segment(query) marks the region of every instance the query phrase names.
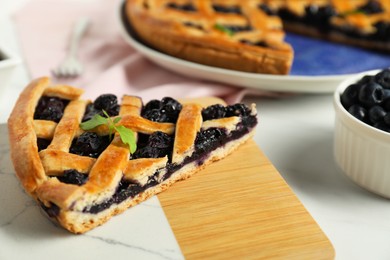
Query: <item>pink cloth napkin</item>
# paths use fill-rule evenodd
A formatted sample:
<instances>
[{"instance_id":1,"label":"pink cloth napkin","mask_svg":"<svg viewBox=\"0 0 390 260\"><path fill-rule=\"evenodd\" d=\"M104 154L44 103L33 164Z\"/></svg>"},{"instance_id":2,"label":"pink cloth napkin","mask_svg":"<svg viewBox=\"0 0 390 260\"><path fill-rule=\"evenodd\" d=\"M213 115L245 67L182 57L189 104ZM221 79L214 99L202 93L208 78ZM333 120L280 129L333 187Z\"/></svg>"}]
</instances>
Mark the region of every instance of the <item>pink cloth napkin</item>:
<instances>
[{"instance_id":1,"label":"pink cloth napkin","mask_svg":"<svg viewBox=\"0 0 390 260\"><path fill-rule=\"evenodd\" d=\"M52 79L57 83L65 83L86 89L83 97L93 99L104 93L112 93L120 96L126 94L141 96L145 102L151 99L159 99L166 96L175 98L209 96L217 96L222 98L228 103L238 102L246 95L250 93L255 95L274 96L279 94L265 91L256 91L228 85L193 79L176 74L152 63L141 55L125 42L120 33L119 16L119 8L121 1L117 0L74 1L66 0L31 0L14 15L16 27L25 61L30 73L31 78L51 75L51 71L63 60L65 56L72 27L77 20L82 17L88 17L91 23L80 45L79 56L85 66L85 70L81 77L69 80L60 80Z\"/></svg>"}]
</instances>

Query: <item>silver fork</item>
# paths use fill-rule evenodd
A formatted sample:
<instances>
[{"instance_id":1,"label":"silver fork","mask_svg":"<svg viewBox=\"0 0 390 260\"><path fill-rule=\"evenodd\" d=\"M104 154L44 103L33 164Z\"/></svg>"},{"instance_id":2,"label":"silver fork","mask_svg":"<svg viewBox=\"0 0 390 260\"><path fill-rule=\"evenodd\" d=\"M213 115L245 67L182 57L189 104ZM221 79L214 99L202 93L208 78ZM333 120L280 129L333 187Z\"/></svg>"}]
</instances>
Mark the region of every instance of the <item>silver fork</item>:
<instances>
[{"instance_id":1,"label":"silver fork","mask_svg":"<svg viewBox=\"0 0 390 260\"><path fill-rule=\"evenodd\" d=\"M73 29L72 34L70 40L68 52L66 57L58 67L54 71L53 69L53 74L57 77L76 77L80 75L83 71L83 65L79 60L77 56L80 41L85 33L89 25L89 18L82 18L78 20Z\"/></svg>"}]
</instances>

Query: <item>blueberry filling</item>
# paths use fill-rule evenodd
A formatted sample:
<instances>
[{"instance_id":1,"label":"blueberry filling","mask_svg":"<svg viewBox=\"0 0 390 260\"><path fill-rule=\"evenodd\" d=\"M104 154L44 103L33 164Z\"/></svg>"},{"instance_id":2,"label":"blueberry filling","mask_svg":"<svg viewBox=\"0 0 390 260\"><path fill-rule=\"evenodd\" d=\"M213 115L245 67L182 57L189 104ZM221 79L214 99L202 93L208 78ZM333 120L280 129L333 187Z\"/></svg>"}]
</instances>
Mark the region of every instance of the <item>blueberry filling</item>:
<instances>
[{"instance_id":1,"label":"blueberry filling","mask_svg":"<svg viewBox=\"0 0 390 260\"><path fill-rule=\"evenodd\" d=\"M308 24L313 24L321 31L327 31L331 29L330 21L331 17L335 16L336 15L336 11L335 10L332 6L328 5L324 6L309 5L305 7L305 14L306 14L303 20L305 22Z\"/></svg>"},{"instance_id":2,"label":"blueberry filling","mask_svg":"<svg viewBox=\"0 0 390 260\"><path fill-rule=\"evenodd\" d=\"M40 203L41 208L47 213L49 217L54 218L58 216L60 212L60 208L56 205L57 204L51 203L50 207L45 206L43 203Z\"/></svg>"},{"instance_id":3,"label":"blueberry filling","mask_svg":"<svg viewBox=\"0 0 390 260\"><path fill-rule=\"evenodd\" d=\"M196 10L196 8L190 3L182 4L172 3L168 3L167 6L169 8L178 10L182 11L195 12Z\"/></svg>"},{"instance_id":4,"label":"blueberry filling","mask_svg":"<svg viewBox=\"0 0 390 260\"><path fill-rule=\"evenodd\" d=\"M106 111L109 116L117 116L119 113L120 105L119 107L118 101L116 96L112 94L105 94L98 96L95 101L87 106L86 109L85 113L83 117L82 122L90 120L95 114L100 114L98 115L105 116L102 110Z\"/></svg>"},{"instance_id":5,"label":"blueberry filling","mask_svg":"<svg viewBox=\"0 0 390 260\"><path fill-rule=\"evenodd\" d=\"M223 105L219 104L215 104L215 105L210 106L202 110L202 117L203 121L215 119L221 118L225 117L226 113L226 109Z\"/></svg>"},{"instance_id":6,"label":"blueberry filling","mask_svg":"<svg viewBox=\"0 0 390 260\"><path fill-rule=\"evenodd\" d=\"M267 14L267 15L272 16L277 15L278 14L267 5L267 4L262 3L257 6L257 7Z\"/></svg>"},{"instance_id":7,"label":"blueberry filling","mask_svg":"<svg viewBox=\"0 0 390 260\"><path fill-rule=\"evenodd\" d=\"M91 132L85 132L73 140L69 151L71 153L83 156L87 156L95 158L99 157L99 156L107 147L110 144L111 140L109 136L101 136L95 133Z\"/></svg>"},{"instance_id":8,"label":"blueberry filling","mask_svg":"<svg viewBox=\"0 0 390 260\"><path fill-rule=\"evenodd\" d=\"M192 23L194 22L184 22L183 24L188 27L194 28L199 30L203 30L205 29L201 26L203 25Z\"/></svg>"},{"instance_id":9,"label":"blueberry filling","mask_svg":"<svg viewBox=\"0 0 390 260\"><path fill-rule=\"evenodd\" d=\"M251 111L250 110L245 104L236 104L228 106L224 106L219 104L215 104L215 105L210 106L202 110L202 117L204 121L226 117L237 116L249 116Z\"/></svg>"},{"instance_id":10,"label":"blueberry filling","mask_svg":"<svg viewBox=\"0 0 390 260\"><path fill-rule=\"evenodd\" d=\"M217 12L222 13L226 13L241 14L241 10L239 6L226 6L213 4L212 6L214 11Z\"/></svg>"},{"instance_id":11,"label":"blueberry filling","mask_svg":"<svg viewBox=\"0 0 390 260\"><path fill-rule=\"evenodd\" d=\"M93 205L92 207L84 209L84 211L82 212L95 214L100 212L108 208L112 205L114 204L118 204L122 202L128 198L134 197L141 192L144 191L144 188L137 184L129 182L123 179L122 179L119 184L114 194L111 198L106 201L99 204Z\"/></svg>"},{"instance_id":12,"label":"blueberry filling","mask_svg":"<svg viewBox=\"0 0 390 260\"><path fill-rule=\"evenodd\" d=\"M389 22L385 22L381 21L374 24L375 29L376 27L376 32L374 33L372 37L375 41L375 39L382 41L390 41L390 24Z\"/></svg>"},{"instance_id":13,"label":"blueberry filling","mask_svg":"<svg viewBox=\"0 0 390 260\"><path fill-rule=\"evenodd\" d=\"M214 149L222 145L222 141L225 136L226 138L226 132L222 129L216 128L212 128L204 131L199 132L195 140L195 148L196 154L201 154Z\"/></svg>"},{"instance_id":14,"label":"blueberry filling","mask_svg":"<svg viewBox=\"0 0 390 260\"><path fill-rule=\"evenodd\" d=\"M359 12L365 13L366 14L374 14L383 12L383 9L381 3L376 0L370 0L364 5L360 6L357 10Z\"/></svg>"},{"instance_id":15,"label":"blueberry filling","mask_svg":"<svg viewBox=\"0 0 390 260\"><path fill-rule=\"evenodd\" d=\"M171 158L171 152L173 148L173 137L162 132L158 131L149 136L145 135L140 136L139 140L137 144L138 149L136 151L132 156L133 159L142 158L159 158L168 155L169 158Z\"/></svg>"},{"instance_id":16,"label":"blueberry filling","mask_svg":"<svg viewBox=\"0 0 390 260\"><path fill-rule=\"evenodd\" d=\"M182 108L182 105L174 99L169 97L164 97L161 101L157 100L152 100L147 103L142 109L141 116L152 121L157 122L168 122L175 123Z\"/></svg>"},{"instance_id":17,"label":"blueberry filling","mask_svg":"<svg viewBox=\"0 0 390 260\"><path fill-rule=\"evenodd\" d=\"M62 176L57 176L58 180L64 183L70 184L74 184L80 186L86 183L88 179L88 174L84 174L77 171L77 170L72 169L70 170L65 170Z\"/></svg>"},{"instance_id":18,"label":"blueberry filling","mask_svg":"<svg viewBox=\"0 0 390 260\"><path fill-rule=\"evenodd\" d=\"M211 151L243 136L243 135L247 133L257 124L257 116L247 115L242 117L242 122L237 125L237 130L232 131L227 137L226 129L212 128L202 131L197 135L195 143L195 151L192 156L186 157L181 164L173 164L168 162L167 167L167 171L162 178L164 180L168 179L172 174L187 164L195 161L200 166L208 156ZM84 212L93 213L98 213L108 208L114 204L118 204L128 198L133 197L145 190L158 184L157 176L160 172L157 172L150 177L147 183L143 186L124 180L122 180L113 196L105 202L95 205L88 209L85 209Z\"/></svg>"},{"instance_id":19,"label":"blueberry filling","mask_svg":"<svg viewBox=\"0 0 390 260\"><path fill-rule=\"evenodd\" d=\"M226 107L226 117L236 116L240 116L243 117L243 121L244 119L245 121L246 117L250 116L251 111L245 104L237 103L239 104L230 105Z\"/></svg>"},{"instance_id":20,"label":"blueberry filling","mask_svg":"<svg viewBox=\"0 0 390 260\"><path fill-rule=\"evenodd\" d=\"M51 140L41 138L37 138L37 141L38 151L44 150L45 149L50 145L51 141Z\"/></svg>"},{"instance_id":21,"label":"blueberry filling","mask_svg":"<svg viewBox=\"0 0 390 260\"><path fill-rule=\"evenodd\" d=\"M248 40L242 39L244 40L240 40L241 43L254 46L263 47L271 47L264 41L259 41L253 42Z\"/></svg>"},{"instance_id":22,"label":"blueberry filling","mask_svg":"<svg viewBox=\"0 0 390 260\"><path fill-rule=\"evenodd\" d=\"M65 107L66 107L69 102L68 100L63 99L56 97L52 97L44 96L40 98L36 107L34 115L34 119L49 120L53 121L58 123L62 117L64 112Z\"/></svg>"},{"instance_id":23,"label":"blueberry filling","mask_svg":"<svg viewBox=\"0 0 390 260\"><path fill-rule=\"evenodd\" d=\"M385 69L373 76L365 76L355 83L348 86L340 97L341 104L349 113L358 119L372 126L388 132L390 132L390 69Z\"/></svg>"}]
</instances>

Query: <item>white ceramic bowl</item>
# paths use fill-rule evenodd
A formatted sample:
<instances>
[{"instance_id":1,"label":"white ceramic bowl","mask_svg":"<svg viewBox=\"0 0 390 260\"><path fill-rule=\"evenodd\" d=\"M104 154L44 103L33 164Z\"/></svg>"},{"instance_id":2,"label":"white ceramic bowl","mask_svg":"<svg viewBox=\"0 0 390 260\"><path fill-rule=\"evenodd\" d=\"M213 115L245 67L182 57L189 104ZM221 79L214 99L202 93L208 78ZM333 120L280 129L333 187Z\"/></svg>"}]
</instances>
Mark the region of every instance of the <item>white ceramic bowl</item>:
<instances>
[{"instance_id":1,"label":"white ceramic bowl","mask_svg":"<svg viewBox=\"0 0 390 260\"><path fill-rule=\"evenodd\" d=\"M336 90L334 94L335 122L334 141L334 154L336 162L344 173L358 185L372 192L390 199L390 133L385 132L368 125L352 116L342 105L340 101L340 96L347 87L361 78L365 75L375 75L378 71L372 71L358 75L343 81Z\"/></svg>"},{"instance_id":2,"label":"white ceramic bowl","mask_svg":"<svg viewBox=\"0 0 390 260\"><path fill-rule=\"evenodd\" d=\"M19 58L8 50L8 49L1 45L0 46L0 95L2 95L4 90L6 87L13 73L16 68L21 62Z\"/></svg>"}]
</instances>

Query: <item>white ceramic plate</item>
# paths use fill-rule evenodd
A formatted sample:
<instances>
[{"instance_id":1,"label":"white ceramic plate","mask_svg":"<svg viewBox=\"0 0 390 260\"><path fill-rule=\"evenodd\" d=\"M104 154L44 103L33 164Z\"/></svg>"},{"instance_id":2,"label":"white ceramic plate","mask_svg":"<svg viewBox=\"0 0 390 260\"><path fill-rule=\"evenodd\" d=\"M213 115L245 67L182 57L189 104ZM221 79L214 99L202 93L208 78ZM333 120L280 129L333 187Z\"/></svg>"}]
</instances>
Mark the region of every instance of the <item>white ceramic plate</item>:
<instances>
[{"instance_id":1,"label":"white ceramic plate","mask_svg":"<svg viewBox=\"0 0 390 260\"><path fill-rule=\"evenodd\" d=\"M121 30L124 39L134 48L146 57L155 63L167 69L186 76L203 79L239 86L256 89L287 92L324 93L332 93L340 83L345 79L356 73L369 69L359 67L351 70L344 70L348 72L342 75L344 64L340 64L340 57L335 52L340 48L327 45L323 48L324 43L320 41L313 41L317 44L316 53L312 51L303 54L295 53L296 57L304 57L299 59L306 64L295 64L301 74L313 69L314 67L321 71L327 66L337 65L334 69L338 75L330 74L332 70L327 69L325 75L272 75L249 73L230 70L208 66L176 58L157 51L145 45L137 39L129 26L124 14L124 6L122 3L118 13ZM356 64L361 62L354 61L346 64ZM307 46L302 46L300 50L307 50ZM313 49L313 44L311 41L308 45ZM352 57L347 52L346 57ZM299 44L303 41L302 40L298 38ZM330 56L329 51L334 52ZM313 58L308 55L314 55ZM328 58L332 56L332 60Z\"/></svg>"}]
</instances>

